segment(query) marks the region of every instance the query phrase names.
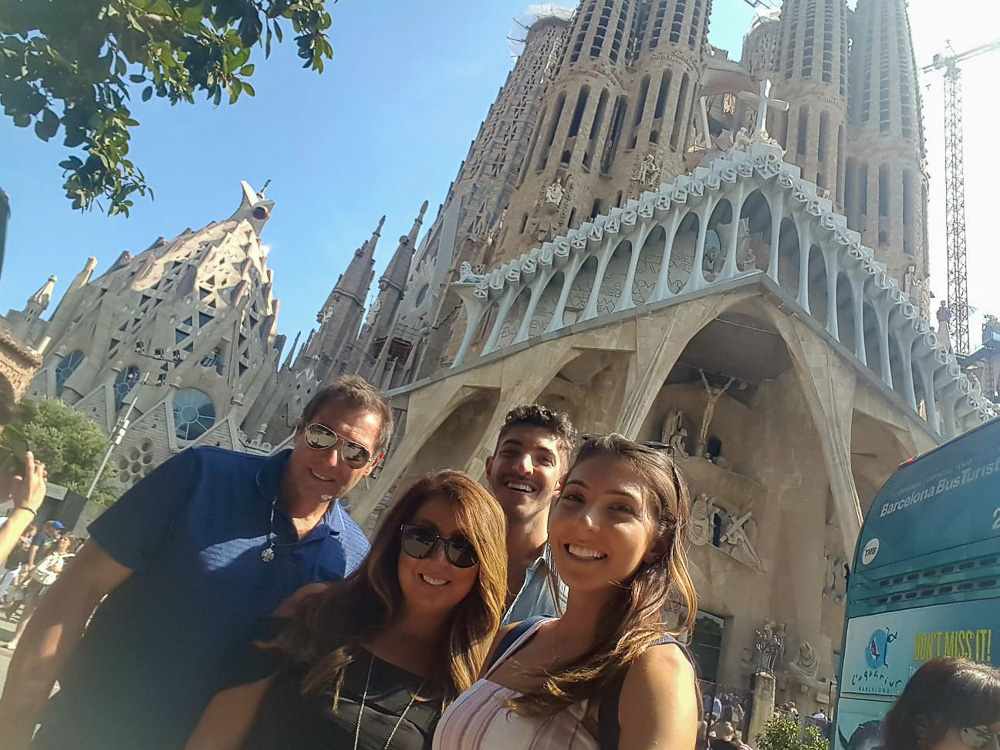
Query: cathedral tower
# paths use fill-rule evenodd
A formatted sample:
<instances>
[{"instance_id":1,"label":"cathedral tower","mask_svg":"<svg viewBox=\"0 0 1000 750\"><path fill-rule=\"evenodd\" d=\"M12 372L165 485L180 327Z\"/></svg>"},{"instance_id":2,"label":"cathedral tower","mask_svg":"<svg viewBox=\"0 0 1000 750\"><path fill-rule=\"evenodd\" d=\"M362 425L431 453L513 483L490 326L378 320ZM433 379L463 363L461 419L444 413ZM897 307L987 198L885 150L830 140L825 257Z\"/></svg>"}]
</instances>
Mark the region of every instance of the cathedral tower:
<instances>
[{"instance_id":1,"label":"cathedral tower","mask_svg":"<svg viewBox=\"0 0 1000 750\"><path fill-rule=\"evenodd\" d=\"M848 59L847 8L845 0L785 0L781 8L779 39L775 62L774 94L791 105L786 112L773 112L767 129L786 149L786 159L800 167L803 176L828 192L837 207L843 205L843 177L846 140L848 77Z\"/></svg>"},{"instance_id":2,"label":"cathedral tower","mask_svg":"<svg viewBox=\"0 0 1000 750\"><path fill-rule=\"evenodd\" d=\"M299 357L314 360L315 377L322 383L339 376L346 367L346 363L357 341L364 315L368 293L374 276L375 250L385 219L383 215L371 238L355 251L347 269L340 276L317 317L320 327L309 338Z\"/></svg>"},{"instance_id":3,"label":"cathedral tower","mask_svg":"<svg viewBox=\"0 0 1000 750\"><path fill-rule=\"evenodd\" d=\"M371 307L348 366L349 370L357 373L374 383L379 384L388 364L394 370L403 367L410 358L413 348L413 342L410 337L392 335L396 322L398 309L403 298L418 236L428 204L426 200L422 205L409 234L401 237L397 248L379 280L377 297Z\"/></svg>"},{"instance_id":4,"label":"cathedral tower","mask_svg":"<svg viewBox=\"0 0 1000 750\"><path fill-rule=\"evenodd\" d=\"M495 260L508 260L625 201L683 171L683 155L691 138L691 126L712 0L583 0L573 19L557 73L545 96L541 116L508 213L509 228Z\"/></svg>"},{"instance_id":5,"label":"cathedral tower","mask_svg":"<svg viewBox=\"0 0 1000 750\"><path fill-rule=\"evenodd\" d=\"M922 283L928 274L926 219L927 178L923 169L924 149L919 91L909 22L905 0L859 0L856 11L850 69L849 132L850 157L846 161L845 209L851 227L861 232L864 243L875 249L877 258L888 265L890 273L902 283L908 276L916 281L905 284L912 296L911 283Z\"/></svg>"}]
</instances>

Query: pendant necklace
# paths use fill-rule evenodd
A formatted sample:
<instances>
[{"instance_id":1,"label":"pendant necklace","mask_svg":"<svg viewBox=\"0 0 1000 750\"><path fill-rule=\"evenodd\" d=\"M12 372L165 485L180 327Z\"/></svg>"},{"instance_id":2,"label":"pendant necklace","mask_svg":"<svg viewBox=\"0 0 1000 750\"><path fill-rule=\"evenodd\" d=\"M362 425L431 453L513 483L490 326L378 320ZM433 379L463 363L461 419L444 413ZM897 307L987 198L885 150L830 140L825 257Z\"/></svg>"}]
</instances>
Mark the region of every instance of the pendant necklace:
<instances>
[{"instance_id":1,"label":"pendant necklace","mask_svg":"<svg viewBox=\"0 0 1000 750\"><path fill-rule=\"evenodd\" d=\"M267 538L267 543L265 547L261 552L261 560L265 563L271 563L275 558L275 537L273 528L275 508L278 499L276 495L271 505L269 527Z\"/></svg>"},{"instance_id":2,"label":"pendant necklace","mask_svg":"<svg viewBox=\"0 0 1000 750\"><path fill-rule=\"evenodd\" d=\"M356 728L353 750L358 750L362 718L368 694L371 676L375 658L374 653L372 653L362 698L359 708L358 718ZM415 693L411 693L410 699L406 707L395 723L382 749L383 750L388 750L394 736L410 708L413 704L419 692L423 689L428 680L424 679Z\"/></svg>"}]
</instances>

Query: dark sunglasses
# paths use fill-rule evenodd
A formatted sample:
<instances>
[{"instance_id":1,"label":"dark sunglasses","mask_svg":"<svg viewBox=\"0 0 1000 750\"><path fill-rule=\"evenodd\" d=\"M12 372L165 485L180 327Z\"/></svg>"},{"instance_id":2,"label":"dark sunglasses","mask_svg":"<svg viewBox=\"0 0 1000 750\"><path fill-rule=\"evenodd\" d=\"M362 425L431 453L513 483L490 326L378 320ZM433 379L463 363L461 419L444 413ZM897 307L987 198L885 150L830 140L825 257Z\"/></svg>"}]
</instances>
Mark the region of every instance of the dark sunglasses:
<instances>
[{"instance_id":1,"label":"dark sunglasses","mask_svg":"<svg viewBox=\"0 0 1000 750\"><path fill-rule=\"evenodd\" d=\"M465 537L459 536L447 539L441 537L429 529L420 526L405 524L401 526L402 538L402 550L409 556L416 559L424 559L433 555L439 546L443 546L447 561L452 565L459 568L468 568L477 565L479 561L473 545Z\"/></svg>"},{"instance_id":2,"label":"dark sunglasses","mask_svg":"<svg viewBox=\"0 0 1000 750\"><path fill-rule=\"evenodd\" d=\"M355 469L361 469L371 461L371 452L365 446L342 437L326 426L318 423L312 423L305 427L303 434L305 444L310 448L316 450L325 450L339 446L339 455L349 466Z\"/></svg>"},{"instance_id":3,"label":"dark sunglasses","mask_svg":"<svg viewBox=\"0 0 1000 750\"><path fill-rule=\"evenodd\" d=\"M959 734L962 744L969 748L976 750L982 750L988 748L995 749L1000 747L1000 731L995 731L987 726L980 726L976 727L968 727L959 729Z\"/></svg>"}]
</instances>

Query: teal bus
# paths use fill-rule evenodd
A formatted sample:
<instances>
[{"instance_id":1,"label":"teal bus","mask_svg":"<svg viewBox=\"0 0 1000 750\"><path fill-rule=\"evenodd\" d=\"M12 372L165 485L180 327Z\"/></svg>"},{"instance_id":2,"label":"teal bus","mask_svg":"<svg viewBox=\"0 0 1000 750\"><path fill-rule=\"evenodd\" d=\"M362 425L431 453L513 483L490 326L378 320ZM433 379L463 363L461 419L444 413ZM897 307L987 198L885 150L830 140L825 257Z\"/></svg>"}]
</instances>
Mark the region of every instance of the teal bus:
<instances>
[{"instance_id":1,"label":"teal bus","mask_svg":"<svg viewBox=\"0 0 1000 750\"><path fill-rule=\"evenodd\" d=\"M900 466L876 496L864 520L849 577L832 747L838 750L875 750L880 746L881 720L914 672L927 660L941 656L959 656L1000 667L1000 419L991 420Z\"/></svg>"}]
</instances>

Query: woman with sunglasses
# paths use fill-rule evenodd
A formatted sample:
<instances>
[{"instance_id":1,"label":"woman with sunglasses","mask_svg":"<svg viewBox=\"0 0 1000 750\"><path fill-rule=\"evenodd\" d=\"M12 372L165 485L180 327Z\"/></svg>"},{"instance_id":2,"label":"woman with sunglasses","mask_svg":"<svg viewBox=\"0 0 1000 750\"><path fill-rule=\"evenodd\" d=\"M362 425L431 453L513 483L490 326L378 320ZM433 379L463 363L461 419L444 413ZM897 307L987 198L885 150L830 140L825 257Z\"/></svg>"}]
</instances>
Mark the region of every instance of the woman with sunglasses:
<instances>
[{"instance_id":1,"label":"woman with sunglasses","mask_svg":"<svg viewBox=\"0 0 1000 750\"><path fill-rule=\"evenodd\" d=\"M586 750L618 748L622 750L694 750L698 728L698 696L692 665L662 621L662 609L673 602L683 605L687 613L681 628L690 628L698 606L686 559L686 539L690 499L686 485L666 452L612 434L584 442L549 516L549 539L555 564L570 593L563 617L510 626L497 635L490 666L481 679L447 709L436 730L434 750Z\"/></svg>"},{"instance_id":2,"label":"woman with sunglasses","mask_svg":"<svg viewBox=\"0 0 1000 750\"><path fill-rule=\"evenodd\" d=\"M286 630L265 648L278 659L271 677L219 693L210 703L189 742L188 749L257 748L345 748L349 750L426 750L442 708L475 681L502 617L506 590L505 524L496 500L467 474L447 470L421 478L386 511L365 562L352 576L302 597Z\"/></svg>"},{"instance_id":3,"label":"woman with sunglasses","mask_svg":"<svg viewBox=\"0 0 1000 750\"><path fill-rule=\"evenodd\" d=\"M927 662L910 679L896 703L886 716L883 723L883 750L1000 750L1000 671L988 666L957 658L939 658Z\"/></svg>"}]
</instances>

